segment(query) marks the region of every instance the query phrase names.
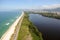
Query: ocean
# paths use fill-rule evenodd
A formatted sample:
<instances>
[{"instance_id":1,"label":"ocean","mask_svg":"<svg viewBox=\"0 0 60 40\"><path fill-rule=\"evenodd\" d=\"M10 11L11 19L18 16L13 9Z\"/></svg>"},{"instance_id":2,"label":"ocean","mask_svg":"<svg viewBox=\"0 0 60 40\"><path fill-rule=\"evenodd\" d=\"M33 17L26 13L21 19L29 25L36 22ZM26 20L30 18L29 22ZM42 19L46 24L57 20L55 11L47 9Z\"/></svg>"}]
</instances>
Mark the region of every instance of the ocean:
<instances>
[{"instance_id":1,"label":"ocean","mask_svg":"<svg viewBox=\"0 0 60 40\"><path fill-rule=\"evenodd\" d=\"M0 11L0 39L2 36L8 29L15 21L21 14L23 12L19 10L13 10L11 11Z\"/></svg>"}]
</instances>

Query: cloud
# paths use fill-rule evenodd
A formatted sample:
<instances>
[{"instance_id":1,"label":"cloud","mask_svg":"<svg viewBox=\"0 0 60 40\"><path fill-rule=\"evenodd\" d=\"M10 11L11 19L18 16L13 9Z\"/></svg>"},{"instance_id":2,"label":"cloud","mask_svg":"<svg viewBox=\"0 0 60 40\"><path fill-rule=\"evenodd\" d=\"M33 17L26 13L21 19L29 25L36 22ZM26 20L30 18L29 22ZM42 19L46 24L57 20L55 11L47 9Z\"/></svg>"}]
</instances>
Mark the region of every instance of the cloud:
<instances>
[{"instance_id":1,"label":"cloud","mask_svg":"<svg viewBox=\"0 0 60 40\"><path fill-rule=\"evenodd\" d=\"M60 7L60 4L53 4L51 5L43 5L39 8L46 9L52 9Z\"/></svg>"},{"instance_id":2,"label":"cloud","mask_svg":"<svg viewBox=\"0 0 60 40\"><path fill-rule=\"evenodd\" d=\"M36 9L50 9L59 8L60 6L60 4L53 4L51 5L44 5L34 6L31 8Z\"/></svg>"}]
</instances>

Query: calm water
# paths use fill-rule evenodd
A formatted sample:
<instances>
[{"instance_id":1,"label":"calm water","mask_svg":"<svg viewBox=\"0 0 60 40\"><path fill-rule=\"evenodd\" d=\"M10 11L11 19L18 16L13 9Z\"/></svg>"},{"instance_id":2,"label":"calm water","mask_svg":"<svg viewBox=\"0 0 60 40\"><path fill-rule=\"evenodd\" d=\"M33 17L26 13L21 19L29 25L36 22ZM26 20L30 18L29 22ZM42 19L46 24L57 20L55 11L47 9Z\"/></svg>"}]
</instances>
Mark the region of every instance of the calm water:
<instances>
[{"instance_id":1,"label":"calm water","mask_svg":"<svg viewBox=\"0 0 60 40\"><path fill-rule=\"evenodd\" d=\"M52 18L41 16L43 15L37 14L29 14L29 18L31 22L32 20L33 24L35 24L39 31L42 32L44 40L60 40L60 20Z\"/></svg>"},{"instance_id":2,"label":"calm water","mask_svg":"<svg viewBox=\"0 0 60 40\"><path fill-rule=\"evenodd\" d=\"M0 39L1 37L7 30L17 18L21 15L21 11L0 11Z\"/></svg>"}]
</instances>

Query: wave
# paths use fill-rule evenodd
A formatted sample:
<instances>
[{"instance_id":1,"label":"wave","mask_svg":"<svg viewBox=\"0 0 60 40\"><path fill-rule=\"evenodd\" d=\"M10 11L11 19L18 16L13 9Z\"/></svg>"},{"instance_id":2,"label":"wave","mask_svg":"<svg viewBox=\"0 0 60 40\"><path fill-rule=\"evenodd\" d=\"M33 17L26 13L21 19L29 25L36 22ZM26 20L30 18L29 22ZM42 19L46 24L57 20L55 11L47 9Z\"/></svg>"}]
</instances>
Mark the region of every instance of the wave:
<instances>
[{"instance_id":1,"label":"wave","mask_svg":"<svg viewBox=\"0 0 60 40\"><path fill-rule=\"evenodd\" d=\"M18 18L20 16L15 17Z\"/></svg>"},{"instance_id":2,"label":"wave","mask_svg":"<svg viewBox=\"0 0 60 40\"><path fill-rule=\"evenodd\" d=\"M13 19L10 21L15 21Z\"/></svg>"},{"instance_id":3,"label":"wave","mask_svg":"<svg viewBox=\"0 0 60 40\"><path fill-rule=\"evenodd\" d=\"M11 23L7 23L4 25L9 25Z\"/></svg>"}]
</instances>

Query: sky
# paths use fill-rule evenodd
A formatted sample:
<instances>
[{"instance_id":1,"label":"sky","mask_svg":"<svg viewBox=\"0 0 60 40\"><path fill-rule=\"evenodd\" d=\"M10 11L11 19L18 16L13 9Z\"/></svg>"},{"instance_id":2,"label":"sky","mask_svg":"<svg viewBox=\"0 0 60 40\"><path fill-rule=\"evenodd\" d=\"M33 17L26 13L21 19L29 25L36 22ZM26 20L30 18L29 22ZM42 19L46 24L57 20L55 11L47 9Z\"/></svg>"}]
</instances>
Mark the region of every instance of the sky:
<instances>
[{"instance_id":1,"label":"sky","mask_svg":"<svg viewBox=\"0 0 60 40\"><path fill-rule=\"evenodd\" d=\"M60 7L60 0L0 0L0 10L4 10L11 9L34 9L47 8L53 8Z\"/></svg>"}]
</instances>

